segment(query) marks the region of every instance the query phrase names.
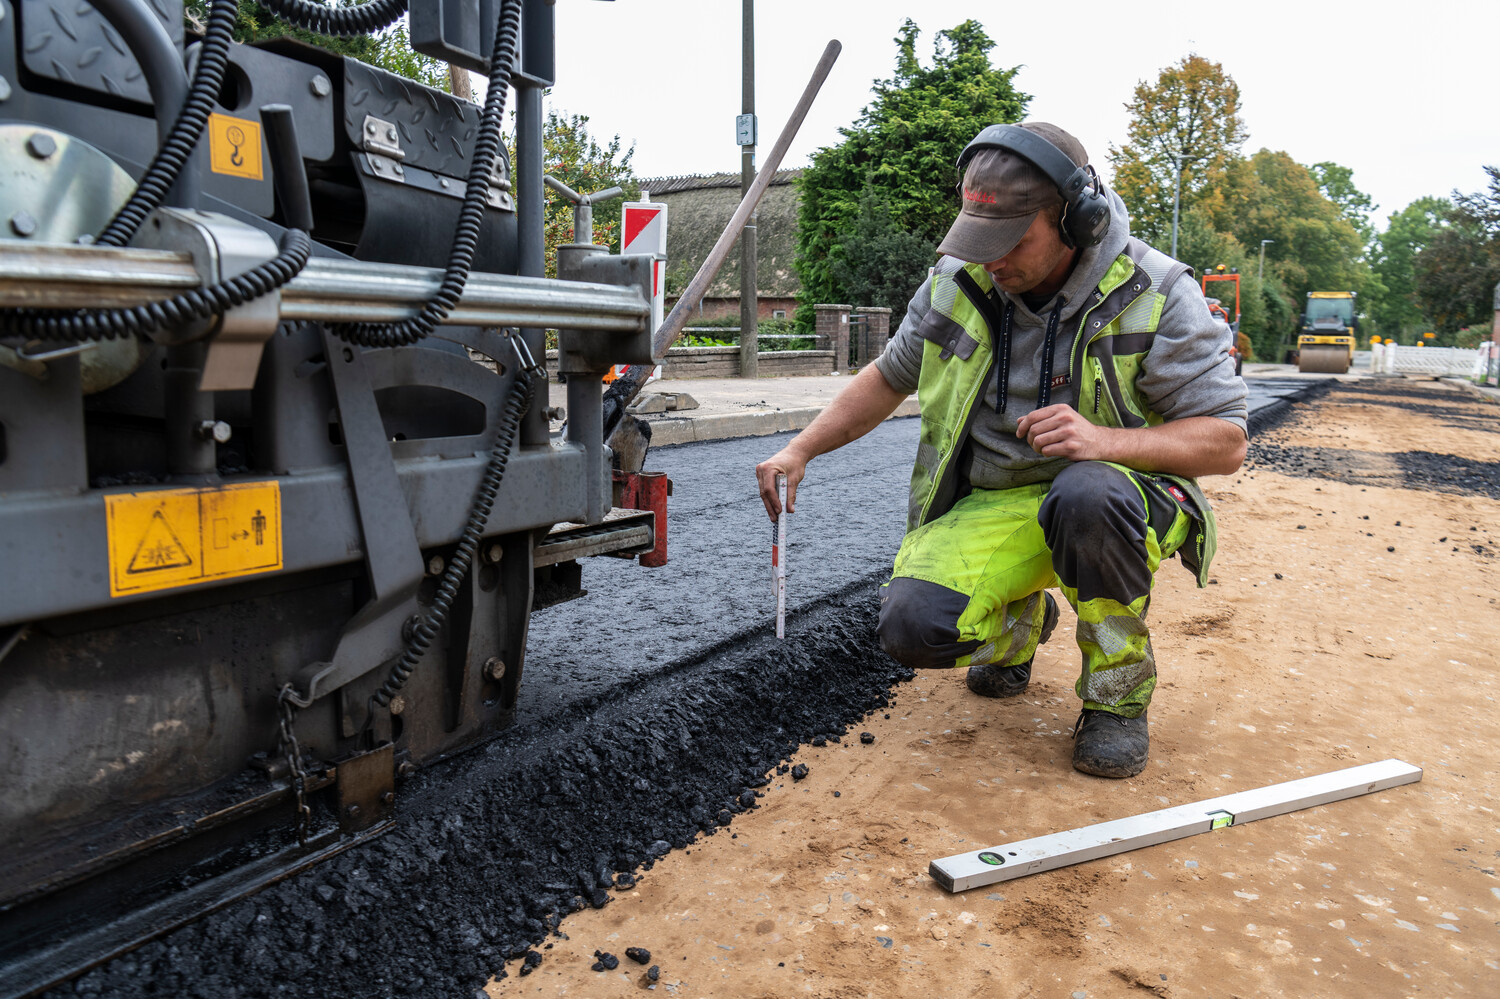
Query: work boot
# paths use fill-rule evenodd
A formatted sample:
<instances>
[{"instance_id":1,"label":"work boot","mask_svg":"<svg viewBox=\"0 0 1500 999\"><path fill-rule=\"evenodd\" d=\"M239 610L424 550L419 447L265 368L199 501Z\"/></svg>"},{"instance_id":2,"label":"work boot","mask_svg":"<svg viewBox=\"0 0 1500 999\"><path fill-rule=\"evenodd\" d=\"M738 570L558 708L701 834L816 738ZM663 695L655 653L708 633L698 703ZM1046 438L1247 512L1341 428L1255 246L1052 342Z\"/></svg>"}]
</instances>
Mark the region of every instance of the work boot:
<instances>
[{"instance_id":1,"label":"work boot","mask_svg":"<svg viewBox=\"0 0 1500 999\"><path fill-rule=\"evenodd\" d=\"M1002 698L1018 696L1028 688L1034 654L1030 660L1011 666L1002 666L992 663L969 667L966 678L967 687L973 692L985 697ZM1045 603L1044 620L1038 643L1038 647L1049 639L1059 620L1059 612L1056 602L1050 593L1044 593Z\"/></svg>"},{"instance_id":2,"label":"work boot","mask_svg":"<svg viewBox=\"0 0 1500 999\"><path fill-rule=\"evenodd\" d=\"M1075 769L1088 774L1110 778L1124 778L1138 775L1146 767L1149 744L1147 717L1144 710L1138 718L1129 718L1101 710L1084 708L1074 729L1075 745L1073 763Z\"/></svg>"}]
</instances>

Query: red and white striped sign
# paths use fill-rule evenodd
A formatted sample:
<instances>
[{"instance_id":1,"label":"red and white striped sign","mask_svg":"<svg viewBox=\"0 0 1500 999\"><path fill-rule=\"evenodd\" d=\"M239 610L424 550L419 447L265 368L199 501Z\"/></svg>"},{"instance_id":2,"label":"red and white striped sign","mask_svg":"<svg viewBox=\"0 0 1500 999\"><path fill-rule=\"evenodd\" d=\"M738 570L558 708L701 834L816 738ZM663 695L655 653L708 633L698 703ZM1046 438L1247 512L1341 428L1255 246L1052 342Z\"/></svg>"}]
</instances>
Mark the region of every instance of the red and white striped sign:
<instances>
[{"instance_id":1,"label":"red and white striped sign","mask_svg":"<svg viewBox=\"0 0 1500 999\"><path fill-rule=\"evenodd\" d=\"M622 207L622 254L648 254L658 257L666 257L667 205L663 203L625 203Z\"/></svg>"},{"instance_id":2,"label":"red and white striped sign","mask_svg":"<svg viewBox=\"0 0 1500 999\"><path fill-rule=\"evenodd\" d=\"M660 327L664 318L664 288L667 223L667 207L665 203L642 202L622 204L622 232L621 255L649 255L653 257L652 280L653 330Z\"/></svg>"}]
</instances>

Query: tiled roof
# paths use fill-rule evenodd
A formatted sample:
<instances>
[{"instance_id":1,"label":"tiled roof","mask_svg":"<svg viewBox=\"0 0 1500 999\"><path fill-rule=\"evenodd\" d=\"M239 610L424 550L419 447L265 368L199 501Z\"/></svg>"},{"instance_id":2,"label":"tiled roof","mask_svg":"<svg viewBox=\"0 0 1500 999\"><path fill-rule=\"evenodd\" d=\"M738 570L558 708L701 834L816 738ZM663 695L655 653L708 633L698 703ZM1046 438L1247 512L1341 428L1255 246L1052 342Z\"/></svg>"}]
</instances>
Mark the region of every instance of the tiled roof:
<instances>
[{"instance_id":1,"label":"tiled roof","mask_svg":"<svg viewBox=\"0 0 1500 999\"><path fill-rule=\"evenodd\" d=\"M652 196L698 190L725 188L739 189L743 176L738 172L730 173L726 172L706 175L675 176L654 178L638 178L637 182L642 190L650 192ZM771 181L771 187L791 183L801 176L803 169L797 168L777 170Z\"/></svg>"}]
</instances>

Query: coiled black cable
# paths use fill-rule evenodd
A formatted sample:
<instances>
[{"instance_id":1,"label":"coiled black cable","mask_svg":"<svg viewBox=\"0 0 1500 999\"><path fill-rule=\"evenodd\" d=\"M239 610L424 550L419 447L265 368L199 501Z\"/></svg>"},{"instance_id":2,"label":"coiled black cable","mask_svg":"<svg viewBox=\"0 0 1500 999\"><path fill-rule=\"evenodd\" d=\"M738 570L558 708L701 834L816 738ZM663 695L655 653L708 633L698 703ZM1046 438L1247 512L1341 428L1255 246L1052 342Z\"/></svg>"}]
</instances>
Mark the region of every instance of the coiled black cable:
<instances>
[{"instance_id":1,"label":"coiled black cable","mask_svg":"<svg viewBox=\"0 0 1500 999\"><path fill-rule=\"evenodd\" d=\"M498 424L496 441L480 483L458 546L448 563L431 606L416 626L401 657L392 667L385 681L370 699L384 708L404 685L446 623L447 617L470 566L489 519L522 418L529 409L537 380L536 372L522 364L506 397Z\"/></svg>"},{"instance_id":2,"label":"coiled black cable","mask_svg":"<svg viewBox=\"0 0 1500 999\"><path fill-rule=\"evenodd\" d=\"M126 246L152 211L158 207L190 158L199 141L220 89L228 63L228 55L237 13L237 0L213 0L205 36L199 52L198 64L184 104L169 132L130 198L95 240L96 245L119 247Z\"/></svg>"},{"instance_id":3,"label":"coiled black cable","mask_svg":"<svg viewBox=\"0 0 1500 999\"><path fill-rule=\"evenodd\" d=\"M352 6L332 7L307 0L259 0L260 3L281 19L305 30L328 36L346 37L371 34L388 26L408 10L408 0L377 0Z\"/></svg>"},{"instance_id":4,"label":"coiled black cable","mask_svg":"<svg viewBox=\"0 0 1500 999\"><path fill-rule=\"evenodd\" d=\"M466 185L465 193L449 259L439 287L417 315L393 324L356 323L331 326L331 332L347 342L368 347L390 347L414 344L429 335L461 299L474 256L486 207L491 172L500 148L500 132L518 43L521 0L504 0L500 11L491 60L487 93Z\"/></svg>"},{"instance_id":5,"label":"coiled black cable","mask_svg":"<svg viewBox=\"0 0 1500 999\"><path fill-rule=\"evenodd\" d=\"M284 285L299 273L311 255L312 243L307 233L299 229L286 229L282 235L277 256L220 283L195 289L165 300L128 308L71 311L32 309L9 309L0 311L0 335L46 340L110 340L126 336L144 337L161 328L175 326L221 314Z\"/></svg>"}]
</instances>

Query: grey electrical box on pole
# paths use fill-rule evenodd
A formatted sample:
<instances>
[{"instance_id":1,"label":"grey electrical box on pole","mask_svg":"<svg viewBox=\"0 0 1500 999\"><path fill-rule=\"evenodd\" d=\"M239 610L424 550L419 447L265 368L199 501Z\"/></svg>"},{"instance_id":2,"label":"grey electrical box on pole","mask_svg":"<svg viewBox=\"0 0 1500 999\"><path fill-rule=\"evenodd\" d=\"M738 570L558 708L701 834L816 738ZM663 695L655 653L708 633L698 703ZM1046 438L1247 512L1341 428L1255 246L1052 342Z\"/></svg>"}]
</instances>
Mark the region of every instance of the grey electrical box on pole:
<instances>
[{"instance_id":1,"label":"grey electrical box on pole","mask_svg":"<svg viewBox=\"0 0 1500 999\"><path fill-rule=\"evenodd\" d=\"M758 377L758 320L756 215L752 213L741 234L740 374L745 378ZM743 0L742 50L743 70L743 113L736 118L737 141L742 150L742 197L748 193L755 179L755 149L756 133L754 109L754 0Z\"/></svg>"}]
</instances>

